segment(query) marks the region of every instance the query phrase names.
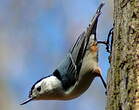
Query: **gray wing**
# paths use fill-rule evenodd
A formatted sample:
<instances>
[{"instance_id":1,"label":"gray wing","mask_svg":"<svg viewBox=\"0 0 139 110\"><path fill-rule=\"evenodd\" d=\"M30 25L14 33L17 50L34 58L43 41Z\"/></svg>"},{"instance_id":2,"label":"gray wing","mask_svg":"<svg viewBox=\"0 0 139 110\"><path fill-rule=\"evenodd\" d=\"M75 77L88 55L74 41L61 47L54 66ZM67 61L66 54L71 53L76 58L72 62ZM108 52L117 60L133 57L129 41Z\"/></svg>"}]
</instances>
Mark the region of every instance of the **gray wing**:
<instances>
[{"instance_id":1,"label":"gray wing","mask_svg":"<svg viewBox=\"0 0 139 110\"><path fill-rule=\"evenodd\" d=\"M95 37L96 35L96 31L98 19L101 12L100 11L102 7L105 4L100 4L100 5L95 15L91 21L91 23L90 23L88 28L87 28L86 32L83 32L79 37L76 42L71 49L69 53L57 68L54 72L53 74L58 78L60 79L63 85L63 87L65 90L69 88L70 86L74 85L78 78L79 74L82 64L83 59L88 46L89 40L91 35L94 34ZM96 36L95 39L96 41Z\"/></svg>"}]
</instances>

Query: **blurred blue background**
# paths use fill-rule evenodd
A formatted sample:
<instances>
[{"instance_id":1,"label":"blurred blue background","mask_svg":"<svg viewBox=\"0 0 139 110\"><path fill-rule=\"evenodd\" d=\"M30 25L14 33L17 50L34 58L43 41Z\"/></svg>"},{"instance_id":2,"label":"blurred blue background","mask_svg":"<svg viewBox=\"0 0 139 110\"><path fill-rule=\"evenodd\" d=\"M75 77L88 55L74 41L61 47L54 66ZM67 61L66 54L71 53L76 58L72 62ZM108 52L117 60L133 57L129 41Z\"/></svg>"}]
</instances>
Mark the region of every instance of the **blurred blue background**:
<instances>
[{"instance_id":1,"label":"blurred blue background","mask_svg":"<svg viewBox=\"0 0 139 110\"><path fill-rule=\"evenodd\" d=\"M34 101L24 106L21 106L18 104L28 97L28 93L32 85L39 79L47 75L52 73L55 68L66 54L79 35L85 30L88 25L98 6L102 1L100 0L0 0L0 92L0 110L70 110L74 109L79 110L105 110L106 101L105 90L99 78L96 78L93 82L90 88L80 97L70 101ZM104 0L105 4L100 17L98 27L97 34L99 40L105 40L109 31L112 26L112 4L110 1ZM108 66L109 68L108 57L109 54L105 51L105 46L100 46L99 57L99 65L102 70L102 75L106 81Z\"/></svg>"}]
</instances>

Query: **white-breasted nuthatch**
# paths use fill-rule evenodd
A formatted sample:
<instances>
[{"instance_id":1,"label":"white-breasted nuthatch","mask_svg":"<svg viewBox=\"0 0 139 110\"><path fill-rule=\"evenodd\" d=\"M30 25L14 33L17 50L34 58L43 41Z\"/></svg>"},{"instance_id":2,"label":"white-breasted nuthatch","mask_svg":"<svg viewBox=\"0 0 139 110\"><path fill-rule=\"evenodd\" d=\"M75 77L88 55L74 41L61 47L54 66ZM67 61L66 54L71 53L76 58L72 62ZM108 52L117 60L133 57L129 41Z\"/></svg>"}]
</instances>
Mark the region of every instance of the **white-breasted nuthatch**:
<instances>
[{"instance_id":1,"label":"white-breasted nuthatch","mask_svg":"<svg viewBox=\"0 0 139 110\"><path fill-rule=\"evenodd\" d=\"M31 101L32 100L67 100L75 98L79 96L88 89L91 83L96 76L100 77L102 81L105 88L106 88L106 84L101 75L101 72L99 67L98 66L98 50L97 45L96 34L97 24L99 16L101 13L101 9L104 4L102 3L101 3L97 10L95 15L91 21L86 31L81 34L67 55L62 62L58 66L53 73L53 74L43 78L38 81L33 85L29 94L29 99L20 104L22 105L27 103Z\"/></svg>"}]
</instances>

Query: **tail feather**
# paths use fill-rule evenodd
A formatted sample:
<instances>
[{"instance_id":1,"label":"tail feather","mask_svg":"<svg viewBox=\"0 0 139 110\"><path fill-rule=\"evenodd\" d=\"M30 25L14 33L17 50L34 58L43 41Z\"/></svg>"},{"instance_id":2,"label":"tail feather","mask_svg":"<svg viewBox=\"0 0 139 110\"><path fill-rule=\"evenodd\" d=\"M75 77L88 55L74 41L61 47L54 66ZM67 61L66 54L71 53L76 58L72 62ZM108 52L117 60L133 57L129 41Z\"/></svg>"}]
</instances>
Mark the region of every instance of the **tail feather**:
<instances>
[{"instance_id":1,"label":"tail feather","mask_svg":"<svg viewBox=\"0 0 139 110\"><path fill-rule=\"evenodd\" d=\"M104 4L105 3L101 3L98 8L95 14L95 15L92 19L90 23L85 32L82 33L74 45L70 52L72 56L73 60L77 66L77 68L77 69L79 68L80 70L80 66L77 65L81 65L83 63L81 63L87 49L89 43L90 37L91 36L93 35L94 37L94 41L98 40L97 39L96 36L96 32L98 20L100 13L101 15L101 10Z\"/></svg>"},{"instance_id":2,"label":"tail feather","mask_svg":"<svg viewBox=\"0 0 139 110\"><path fill-rule=\"evenodd\" d=\"M85 34L86 34L87 37L90 37L92 33L93 34L95 35L95 38L93 39L97 40L96 35L97 24L100 13L101 15L101 10L104 5L104 3L101 3L98 8L95 15L92 19L87 29Z\"/></svg>"}]
</instances>

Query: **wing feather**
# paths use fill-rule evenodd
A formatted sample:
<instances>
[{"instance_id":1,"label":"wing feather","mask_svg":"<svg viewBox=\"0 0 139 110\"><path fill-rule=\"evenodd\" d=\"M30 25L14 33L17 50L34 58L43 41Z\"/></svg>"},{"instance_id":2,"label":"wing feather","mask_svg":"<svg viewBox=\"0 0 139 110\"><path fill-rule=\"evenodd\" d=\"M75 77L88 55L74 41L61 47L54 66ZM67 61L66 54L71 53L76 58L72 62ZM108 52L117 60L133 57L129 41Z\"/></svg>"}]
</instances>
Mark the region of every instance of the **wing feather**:
<instances>
[{"instance_id":1,"label":"wing feather","mask_svg":"<svg viewBox=\"0 0 139 110\"><path fill-rule=\"evenodd\" d=\"M83 59L89 43L90 37L93 33L95 37L95 41L96 39L96 32L98 19L101 12L100 11L103 5L104 4L101 4L98 9L95 15L91 21L91 24L90 22L89 26L86 31L81 34L71 49L69 53L57 68L54 72L53 74L58 77L61 81L63 85L63 87L66 91L70 86L74 85L77 80L82 64Z\"/></svg>"}]
</instances>

